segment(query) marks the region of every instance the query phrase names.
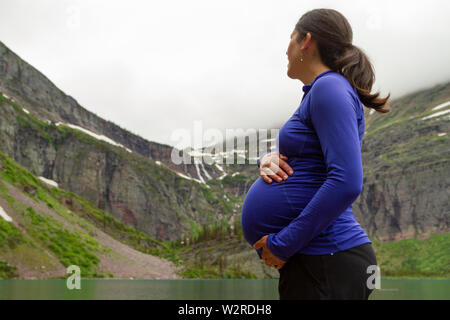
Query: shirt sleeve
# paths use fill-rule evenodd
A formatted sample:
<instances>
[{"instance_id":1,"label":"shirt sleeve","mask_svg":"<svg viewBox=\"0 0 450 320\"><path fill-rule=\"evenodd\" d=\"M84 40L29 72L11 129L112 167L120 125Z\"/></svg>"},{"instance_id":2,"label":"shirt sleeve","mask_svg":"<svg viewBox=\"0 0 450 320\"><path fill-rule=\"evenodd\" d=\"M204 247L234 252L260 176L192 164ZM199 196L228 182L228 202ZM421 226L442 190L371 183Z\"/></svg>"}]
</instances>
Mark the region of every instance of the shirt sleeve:
<instances>
[{"instance_id":1,"label":"shirt sleeve","mask_svg":"<svg viewBox=\"0 0 450 320\"><path fill-rule=\"evenodd\" d=\"M363 179L363 173L356 107L355 101L352 96L340 82L333 78L322 78L317 81L311 91L310 118L319 140L327 170L327 178L310 201L297 217L277 234L270 234L267 240L267 246L272 253L279 258L286 261L293 255L304 247L344 212L356 199L362 191Z\"/></svg>"}]
</instances>

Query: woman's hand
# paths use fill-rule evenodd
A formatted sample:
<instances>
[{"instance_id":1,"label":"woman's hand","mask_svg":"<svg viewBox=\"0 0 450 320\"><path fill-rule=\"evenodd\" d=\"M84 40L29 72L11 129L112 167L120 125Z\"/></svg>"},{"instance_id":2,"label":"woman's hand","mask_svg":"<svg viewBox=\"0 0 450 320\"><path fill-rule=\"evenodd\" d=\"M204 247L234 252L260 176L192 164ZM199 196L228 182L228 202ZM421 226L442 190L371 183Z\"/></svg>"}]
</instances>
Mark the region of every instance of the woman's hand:
<instances>
[{"instance_id":1,"label":"woman's hand","mask_svg":"<svg viewBox=\"0 0 450 320\"><path fill-rule=\"evenodd\" d=\"M256 249L263 248L262 253L262 257L266 265L270 267L274 267L278 269L282 268L286 262L280 259L271 253L268 247L267 246L266 240L268 236L269 235L265 235L253 245L254 249Z\"/></svg>"},{"instance_id":2,"label":"woman's hand","mask_svg":"<svg viewBox=\"0 0 450 320\"><path fill-rule=\"evenodd\" d=\"M293 171L291 167L286 163L287 157L277 151L266 154L261 160L260 163L259 173L263 180L268 183L272 183L273 179L280 183L283 180L287 180L288 176L287 174L292 175Z\"/></svg>"}]
</instances>

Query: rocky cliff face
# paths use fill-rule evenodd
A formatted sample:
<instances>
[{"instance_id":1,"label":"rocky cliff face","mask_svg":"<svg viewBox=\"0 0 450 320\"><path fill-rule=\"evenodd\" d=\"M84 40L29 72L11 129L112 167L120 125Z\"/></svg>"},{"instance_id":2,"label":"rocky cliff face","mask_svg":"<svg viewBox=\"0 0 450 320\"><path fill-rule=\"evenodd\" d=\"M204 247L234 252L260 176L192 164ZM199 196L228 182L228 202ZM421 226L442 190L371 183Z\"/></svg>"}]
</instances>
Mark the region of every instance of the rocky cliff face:
<instances>
[{"instance_id":1,"label":"rocky cliff face","mask_svg":"<svg viewBox=\"0 0 450 320\"><path fill-rule=\"evenodd\" d=\"M103 135L121 144L142 156L163 162L169 168L194 178L201 179L195 164L176 164L171 161L171 155L173 147L155 142L151 142L126 130L111 122L103 119L79 105L75 99L61 91L48 79L36 69L24 61L0 42L0 91L11 97L21 106L25 108L41 120L49 120L56 123L61 122L79 126L95 133ZM203 164L212 178L220 176L221 172L214 166Z\"/></svg>"},{"instance_id":2,"label":"rocky cliff face","mask_svg":"<svg viewBox=\"0 0 450 320\"><path fill-rule=\"evenodd\" d=\"M218 221L218 213L222 214L223 219L229 219L237 205L234 201L226 198L218 185L206 185L203 181L213 179L224 174L218 167L205 164L175 165L171 160L172 147L148 141L129 132L112 123L102 119L78 105L76 101L59 90L44 76L0 43L0 150L36 175L56 181L60 187L76 193L123 222L127 223L155 238L173 240L189 236L192 229L199 225L210 224Z\"/></svg>"},{"instance_id":3,"label":"rocky cliff face","mask_svg":"<svg viewBox=\"0 0 450 320\"><path fill-rule=\"evenodd\" d=\"M66 268L71 265L77 265L81 270L82 277L151 278L178 278L178 269L173 263L149 254L160 254L164 251L165 245L137 230L120 222L73 193L55 187L47 180L42 181L0 151L0 279L9 278L38 279L61 277L67 276Z\"/></svg>"},{"instance_id":4,"label":"rocky cliff face","mask_svg":"<svg viewBox=\"0 0 450 320\"><path fill-rule=\"evenodd\" d=\"M392 240L415 237L423 238L434 233L448 232L450 224L449 198L450 174L450 146L449 142L450 82L413 93L392 102L392 112L385 114L366 114L366 133L364 138L362 151L365 181L362 194L354 205L355 215L371 236L381 240Z\"/></svg>"},{"instance_id":5,"label":"rocky cliff face","mask_svg":"<svg viewBox=\"0 0 450 320\"><path fill-rule=\"evenodd\" d=\"M192 223L201 224L210 224L217 221L218 212L226 215L233 213L230 205L223 197L223 192L215 190L200 183L183 178L165 166L138 154L129 152L120 147L114 146L91 137L78 130L63 125L47 124L26 113L16 103L4 98L0 98L0 144L1 150L35 174L56 181L60 187L73 192L88 200L118 219L144 231L149 235L160 239L177 240L184 234L188 237Z\"/></svg>"},{"instance_id":6,"label":"rocky cliff face","mask_svg":"<svg viewBox=\"0 0 450 320\"><path fill-rule=\"evenodd\" d=\"M211 224L221 219L228 220L238 214L243 198L258 174L256 165L202 165L175 165L170 160L172 147L148 141L102 119L78 105L76 101L62 92L41 74L0 43L0 91L6 96L0 95L0 149L35 174L57 181L62 188L72 191L87 199L113 216L157 238L174 240L187 235L200 224ZM449 145L448 141L449 121L450 82L413 93L392 102L393 111L388 114L372 114L366 111L366 130L362 150L365 180L363 192L354 205L355 216L372 237L382 240L392 240L449 231ZM122 147L101 140L83 132L82 128L113 140ZM248 144L243 154L249 155ZM197 182L206 179L208 184ZM185 174L184 178L176 173Z\"/></svg>"}]
</instances>

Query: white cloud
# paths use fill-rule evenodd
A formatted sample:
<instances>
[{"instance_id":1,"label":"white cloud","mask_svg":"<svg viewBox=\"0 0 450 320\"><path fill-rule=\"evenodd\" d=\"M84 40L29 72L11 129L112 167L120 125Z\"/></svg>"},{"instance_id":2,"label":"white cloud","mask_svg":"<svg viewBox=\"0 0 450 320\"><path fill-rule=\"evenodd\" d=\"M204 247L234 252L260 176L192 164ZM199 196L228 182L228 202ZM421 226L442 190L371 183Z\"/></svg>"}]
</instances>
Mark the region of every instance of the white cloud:
<instances>
[{"instance_id":1,"label":"white cloud","mask_svg":"<svg viewBox=\"0 0 450 320\"><path fill-rule=\"evenodd\" d=\"M84 107L100 116L148 139L174 145L170 138L172 131L182 127L192 130L194 119L203 119L205 128L268 128L285 122L300 103L302 83L286 76L287 59L285 54L290 34L301 15L310 9L324 7L337 9L347 17L353 28L354 42L368 54L375 68L376 82L372 91L381 91L383 97L390 91L394 98L411 91L449 80L450 74L446 66L450 64L450 56L448 19L450 8L448 1L362 1L317 1L311 4L294 0L286 1L237 0L221 1L124 1L42 0L38 1L2 0L0 7L0 40L43 73L66 93L74 97Z\"/></svg>"}]
</instances>

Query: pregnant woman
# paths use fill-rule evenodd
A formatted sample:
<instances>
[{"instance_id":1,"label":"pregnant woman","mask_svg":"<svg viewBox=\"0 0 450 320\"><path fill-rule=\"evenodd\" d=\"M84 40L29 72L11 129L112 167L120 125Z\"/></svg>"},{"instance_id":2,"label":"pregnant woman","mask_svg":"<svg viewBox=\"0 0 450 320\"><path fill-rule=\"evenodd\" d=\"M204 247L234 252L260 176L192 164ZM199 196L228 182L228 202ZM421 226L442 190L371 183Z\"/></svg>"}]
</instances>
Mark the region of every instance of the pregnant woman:
<instances>
[{"instance_id":1,"label":"pregnant woman","mask_svg":"<svg viewBox=\"0 0 450 320\"><path fill-rule=\"evenodd\" d=\"M241 221L244 237L256 250L267 266L277 267L280 275L278 288L280 299L367 299L374 288L369 283L377 262L371 243L365 231L355 219L352 210L352 204L362 191L363 177L361 154L362 139L365 127L363 105L382 113L388 112L390 108L388 101L390 94L385 98L380 98L379 93L370 94L374 78L374 73L368 57L358 48L352 44L352 29L345 17L337 11L330 9L315 9L304 14L294 28L286 54L289 61L287 75L304 83L302 101L297 109L281 128L276 139L276 151L262 155L258 162L260 176L249 189L243 205Z\"/></svg>"}]
</instances>

